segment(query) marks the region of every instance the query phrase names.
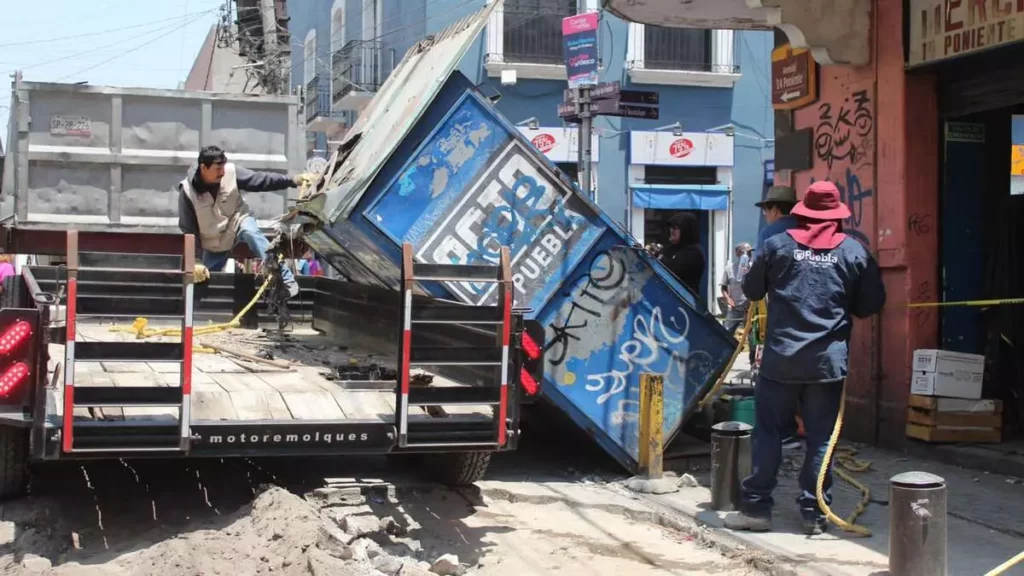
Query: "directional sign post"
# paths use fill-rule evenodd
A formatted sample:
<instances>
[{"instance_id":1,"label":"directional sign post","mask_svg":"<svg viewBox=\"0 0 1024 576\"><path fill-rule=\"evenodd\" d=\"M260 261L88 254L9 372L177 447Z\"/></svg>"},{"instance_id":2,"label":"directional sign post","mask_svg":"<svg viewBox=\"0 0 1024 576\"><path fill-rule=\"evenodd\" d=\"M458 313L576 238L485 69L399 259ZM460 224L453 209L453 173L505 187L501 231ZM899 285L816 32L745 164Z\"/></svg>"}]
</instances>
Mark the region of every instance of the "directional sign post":
<instances>
[{"instance_id":1,"label":"directional sign post","mask_svg":"<svg viewBox=\"0 0 1024 576\"><path fill-rule=\"evenodd\" d=\"M805 49L795 49L787 44L773 50L771 55L772 61L772 102L774 110L791 110L801 108L814 102L817 98L817 66L809 50Z\"/></svg>"}]
</instances>

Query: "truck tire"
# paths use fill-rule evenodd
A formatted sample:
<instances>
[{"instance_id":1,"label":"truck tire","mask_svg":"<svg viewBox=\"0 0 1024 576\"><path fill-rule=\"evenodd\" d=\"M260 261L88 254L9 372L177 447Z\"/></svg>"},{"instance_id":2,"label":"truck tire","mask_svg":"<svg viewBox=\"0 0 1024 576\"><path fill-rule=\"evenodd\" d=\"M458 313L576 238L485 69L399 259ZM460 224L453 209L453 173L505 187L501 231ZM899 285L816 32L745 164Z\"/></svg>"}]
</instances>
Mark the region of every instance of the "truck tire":
<instances>
[{"instance_id":1,"label":"truck tire","mask_svg":"<svg viewBox=\"0 0 1024 576\"><path fill-rule=\"evenodd\" d=\"M7 277L3 281L0 290L0 309L5 308L17 308L22 307L23 282L20 276L16 274Z\"/></svg>"},{"instance_id":2,"label":"truck tire","mask_svg":"<svg viewBox=\"0 0 1024 576\"><path fill-rule=\"evenodd\" d=\"M491 458L492 452L465 452L461 453L431 454L425 455L430 469L435 479L446 485L454 487L467 486L483 479L487 471Z\"/></svg>"},{"instance_id":3,"label":"truck tire","mask_svg":"<svg viewBox=\"0 0 1024 576\"><path fill-rule=\"evenodd\" d=\"M28 441L27 430L8 426L0 426L0 499L4 500L24 495L26 485L27 469L27 447Z\"/></svg>"}]
</instances>

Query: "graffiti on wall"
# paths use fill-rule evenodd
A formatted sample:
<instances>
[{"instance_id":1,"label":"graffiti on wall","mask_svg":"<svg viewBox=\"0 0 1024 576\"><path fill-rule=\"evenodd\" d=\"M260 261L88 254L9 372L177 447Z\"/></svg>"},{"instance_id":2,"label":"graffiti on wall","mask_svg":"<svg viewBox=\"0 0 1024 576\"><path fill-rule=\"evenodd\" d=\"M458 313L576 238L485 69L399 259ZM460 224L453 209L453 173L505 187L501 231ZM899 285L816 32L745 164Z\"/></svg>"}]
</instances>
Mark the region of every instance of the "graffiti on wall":
<instances>
[{"instance_id":1,"label":"graffiti on wall","mask_svg":"<svg viewBox=\"0 0 1024 576\"><path fill-rule=\"evenodd\" d=\"M632 249L615 247L602 250L591 260L586 272L573 281L564 301L544 323L547 327L545 360L548 365L545 375L604 429L613 428L613 435L628 452L636 454L640 375L647 372L665 377L665 427L668 434L680 423L685 399L711 378L717 361L703 348L715 345L693 315L698 314L672 293L647 262Z\"/></svg>"},{"instance_id":2,"label":"graffiti on wall","mask_svg":"<svg viewBox=\"0 0 1024 576\"><path fill-rule=\"evenodd\" d=\"M795 183L799 190L816 181L827 180L835 184L840 193L842 201L849 207L852 214L844 223L844 232L866 245L871 247L874 227L873 206L875 194L874 169L877 136L875 116L874 79L856 81L840 72L823 86L822 102L815 108L797 112L797 125L813 124L814 130L814 165L812 170L799 174Z\"/></svg>"}]
</instances>

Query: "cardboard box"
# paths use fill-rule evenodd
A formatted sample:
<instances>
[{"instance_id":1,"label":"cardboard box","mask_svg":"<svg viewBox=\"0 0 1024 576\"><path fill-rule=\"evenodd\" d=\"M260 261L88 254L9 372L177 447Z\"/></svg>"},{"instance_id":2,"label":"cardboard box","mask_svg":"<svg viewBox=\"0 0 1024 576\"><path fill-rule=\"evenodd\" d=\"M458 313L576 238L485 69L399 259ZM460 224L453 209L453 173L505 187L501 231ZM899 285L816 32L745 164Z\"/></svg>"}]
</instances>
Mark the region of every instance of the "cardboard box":
<instances>
[{"instance_id":1,"label":"cardboard box","mask_svg":"<svg viewBox=\"0 0 1024 576\"><path fill-rule=\"evenodd\" d=\"M920 372L933 373L938 372L963 374L964 373L975 373L982 374L984 370L984 356L930 349L919 349L914 352L912 364L912 372Z\"/></svg>"},{"instance_id":2,"label":"cardboard box","mask_svg":"<svg viewBox=\"0 0 1024 576\"><path fill-rule=\"evenodd\" d=\"M911 394L971 399L980 399L982 391L982 372L934 372L930 373L924 372L917 372L912 375Z\"/></svg>"}]
</instances>

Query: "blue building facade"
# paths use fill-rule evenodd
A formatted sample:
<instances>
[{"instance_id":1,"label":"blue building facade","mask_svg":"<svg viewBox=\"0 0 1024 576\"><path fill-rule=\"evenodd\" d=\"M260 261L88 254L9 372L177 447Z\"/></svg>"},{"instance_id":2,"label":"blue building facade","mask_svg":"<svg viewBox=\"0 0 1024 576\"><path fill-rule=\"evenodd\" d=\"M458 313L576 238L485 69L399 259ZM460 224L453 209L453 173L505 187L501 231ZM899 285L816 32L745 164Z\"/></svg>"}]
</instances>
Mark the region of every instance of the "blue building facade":
<instances>
[{"instance_id":1,"label":"blue building facade","mask_svg":"<svg viewBox=\"0 0 1024 576\"><path fill-rule=\"evenodd\" d=\"M763 196L766 169L773 157L773 117L770 101L770 53L773 45L772 32L662 28L629 23L603 12L600 27L600 80L621 82L623 88L658 91L660 98L660 120L642 120L602 116L593 122L593 194L600 208L643 243L665 242L667 217L681 209L697 214L709 263L701 294L710 301L735 243L755 241L760 216L753 204ZM325 155L331 140L339 138L412 45L483 7L489 0L310 0L289 3L293 86L305 90L310 155ZM571 176L577 176L577 126L563 124L556 111L567 85L562 57L561 18L583 11L599 9L600 0L508 0L493 13L486 29L460 63L460 69L534 145Z\"/></svg>"}]
</instances>

